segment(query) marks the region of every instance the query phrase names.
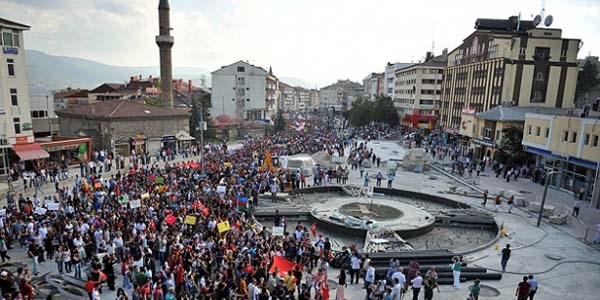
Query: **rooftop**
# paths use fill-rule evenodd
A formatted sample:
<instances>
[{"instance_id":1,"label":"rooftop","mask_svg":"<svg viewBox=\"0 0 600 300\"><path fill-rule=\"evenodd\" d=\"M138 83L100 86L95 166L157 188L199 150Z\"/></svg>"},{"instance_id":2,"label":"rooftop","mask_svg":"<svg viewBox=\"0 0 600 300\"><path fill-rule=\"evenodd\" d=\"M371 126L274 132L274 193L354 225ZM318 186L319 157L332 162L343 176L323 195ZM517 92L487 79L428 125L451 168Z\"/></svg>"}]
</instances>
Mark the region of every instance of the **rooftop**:
<instances>
[{"instance_id":1,"label":"rooftop","mask_svg":"<svg viewBox=\"0 0 600 300\"><path fill-rule=\"evenodd\" d=\"M23 30L27 30L30 29L31 26L23 24L13 21L6 19L0 17L0 27L5 27Z\"/></svg>"},{"instance_id":2,"label":"rooftop","mask_svg":"<svg viewBox=\"0 0 600 300\"><path fill-rule=\"evenodd\" d=\"M574 110L570 109L560 108L534 107L521 107L513 106L499 105L484 112L479 113L475 116L479 119L494 121L509 122L521 122L525 121L525 113L533 113L549 115L566 115Z\"/></svg>"},{"instance_id":3,"label":"rooftop","mask_svg":"<svg viewBox=\"0 0 600 300\"><path fill-rule=\"evenodd\" d=\"M182 116L190 116L188 109L173 109L150 105L138 101L126 100L111 100L107 101L67 108L56 112L59 117L71 117L87 119L108 119L131 118L181 117Z\"/></svg>"}]
</instances>

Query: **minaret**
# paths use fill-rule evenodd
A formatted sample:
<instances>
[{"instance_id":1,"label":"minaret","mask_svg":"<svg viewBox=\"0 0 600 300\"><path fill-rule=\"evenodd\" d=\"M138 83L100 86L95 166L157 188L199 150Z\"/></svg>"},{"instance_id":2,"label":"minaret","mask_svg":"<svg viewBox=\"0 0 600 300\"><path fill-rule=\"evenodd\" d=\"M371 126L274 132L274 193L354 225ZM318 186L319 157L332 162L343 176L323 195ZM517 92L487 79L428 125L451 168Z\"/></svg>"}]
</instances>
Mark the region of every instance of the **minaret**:
<instances>
[{"instance_id":1,"label":"minaret","mask_svg":"<svg viewBox=\"0 0 600 300\"><path fill-rule=\"evenodd\" d=\"M174 39L170 34L170 9L168 0L160 0L158 9L159 11L159 35L156 36L156 44L158 45L160 53L160 72L161 94L161 101L163 105L172 108L174 107L172 88L172 72L171 49L174 43Z\"/></svg>"}]
</instances>

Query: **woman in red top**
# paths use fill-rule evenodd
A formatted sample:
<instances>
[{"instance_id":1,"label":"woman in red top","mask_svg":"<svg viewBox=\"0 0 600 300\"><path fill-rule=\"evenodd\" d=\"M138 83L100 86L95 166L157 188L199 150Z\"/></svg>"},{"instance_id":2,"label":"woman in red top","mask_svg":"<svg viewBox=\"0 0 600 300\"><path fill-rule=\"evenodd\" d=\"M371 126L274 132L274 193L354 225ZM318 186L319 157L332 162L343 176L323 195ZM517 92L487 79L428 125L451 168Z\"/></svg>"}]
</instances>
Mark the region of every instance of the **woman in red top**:
<instances>
[{"instance_id":1,"label":"woman in red top","mask_svg":"<svg viewBox=\"0 0 600 300\"><path fill-rule=\"evenodd\" d=\"M31 284L29 279L28 279L21 285L20 289L23 296L23 299L28 299L33 300L34 298L35 293L35 289Z\"/></svg>"},{"instance_id":2,"label":"woman in red top","mask_svg":"<svg viewBox=\"0 0 600 300\"><path fill-rule=\"evenodd\" d=\"M527 300L529 294L530 288L530 286L528 282L528 278L527 276L523 276L523 281L518 284L515 294L516 295L518 300Z\"/></svg>"}]
</instances>

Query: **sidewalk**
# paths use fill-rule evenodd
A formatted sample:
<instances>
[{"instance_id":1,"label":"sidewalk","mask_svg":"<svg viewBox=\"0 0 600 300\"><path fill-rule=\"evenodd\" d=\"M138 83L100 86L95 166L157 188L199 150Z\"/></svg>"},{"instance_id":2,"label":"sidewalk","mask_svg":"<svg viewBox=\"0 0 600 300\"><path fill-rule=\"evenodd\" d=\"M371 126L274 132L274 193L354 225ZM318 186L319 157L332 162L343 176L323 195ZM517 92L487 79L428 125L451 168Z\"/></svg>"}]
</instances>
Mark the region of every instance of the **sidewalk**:
<instances>
[{"instance_id":1,"label":"sidewalk","mask_svg":"<svg viewBox=\"0 0 600 300\"><path fill-rule=\"evenodd\" d=\"M503 191L505 195L509 191L513 191L519 193L525 197L528 201L541 203L545 186L538 183L534 183L531 179L525 178L519 178L515 182L512 178L509 183L501 175L497 178L491 167L486 167L485 172L481 172L479 177L475 178L475 172L473 172L473 177L469 176L467 171L465 171L465 176L461 177L457 174L451 174L469 183L468 186L483 190L488 189L490 196L487 203L492 203L494 196ZM568 218L567 224L561 225L557 225L562 230L579 239L584 239L587 235L587 240L591 241L595 232L595 223L587 223L582 220L571 215L575 202L575 196L570 192L551 186L549 186L547 193L545 205L550 205L554 207L556 214L566 214ZM441 161L435 160L434 164L449 172L449 168L447 164L450 160ZM583 201L581 210L589 209L589 202ZM529 212L532 214L538 214Z\"/></svg>"}]
</instances>

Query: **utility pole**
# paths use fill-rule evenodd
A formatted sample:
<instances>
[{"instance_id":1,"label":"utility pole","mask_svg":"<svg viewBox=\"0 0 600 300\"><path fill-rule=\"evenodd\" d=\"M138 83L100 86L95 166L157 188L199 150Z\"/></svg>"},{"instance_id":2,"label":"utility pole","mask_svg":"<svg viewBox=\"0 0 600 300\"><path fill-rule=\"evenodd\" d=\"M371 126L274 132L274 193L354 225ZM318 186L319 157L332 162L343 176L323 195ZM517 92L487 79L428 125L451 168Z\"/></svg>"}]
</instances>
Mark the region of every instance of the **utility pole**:
<instances>
[{"instance_id":1,"label":"utility pole","mask_svg":"<svg viewBox=\"0 0 600 300\"><path fill-rule=\"evenodd\" d=\"M559 171L551 171L546 174L546 181L541 204L537 222L537 227L539 227L540 226L542 217L543 217L544 207L546 199L548 188L553 175L557 173L559 173Z\"/></svg>"},{"instance_id":2,"label":"utility pole","mask_svg":"<svg viewBox=\"0 0 600 300\"><path fill-rule=\"evenodd\" d=\"M203 119L203 106L202 99L199 100L200 108L200 123L199 128L200 126L201 140L200 158L201 162L201 174L203 173L204 167L203 153L204 151L204 142L203 133L205 129L205 125Z\"/></svg>"},{"instance_id":3,"label":"utility pole","mask_svg":"<svg viewBox=\"0 0 600 300\"><path fill-rule=\"evenodd\" d=\"M46 117L48 120L48 124L49 136L52 136L52 119L50 117L49 100L49 95L46 95L47 108Z\"/></svg>"}]
</instances>

